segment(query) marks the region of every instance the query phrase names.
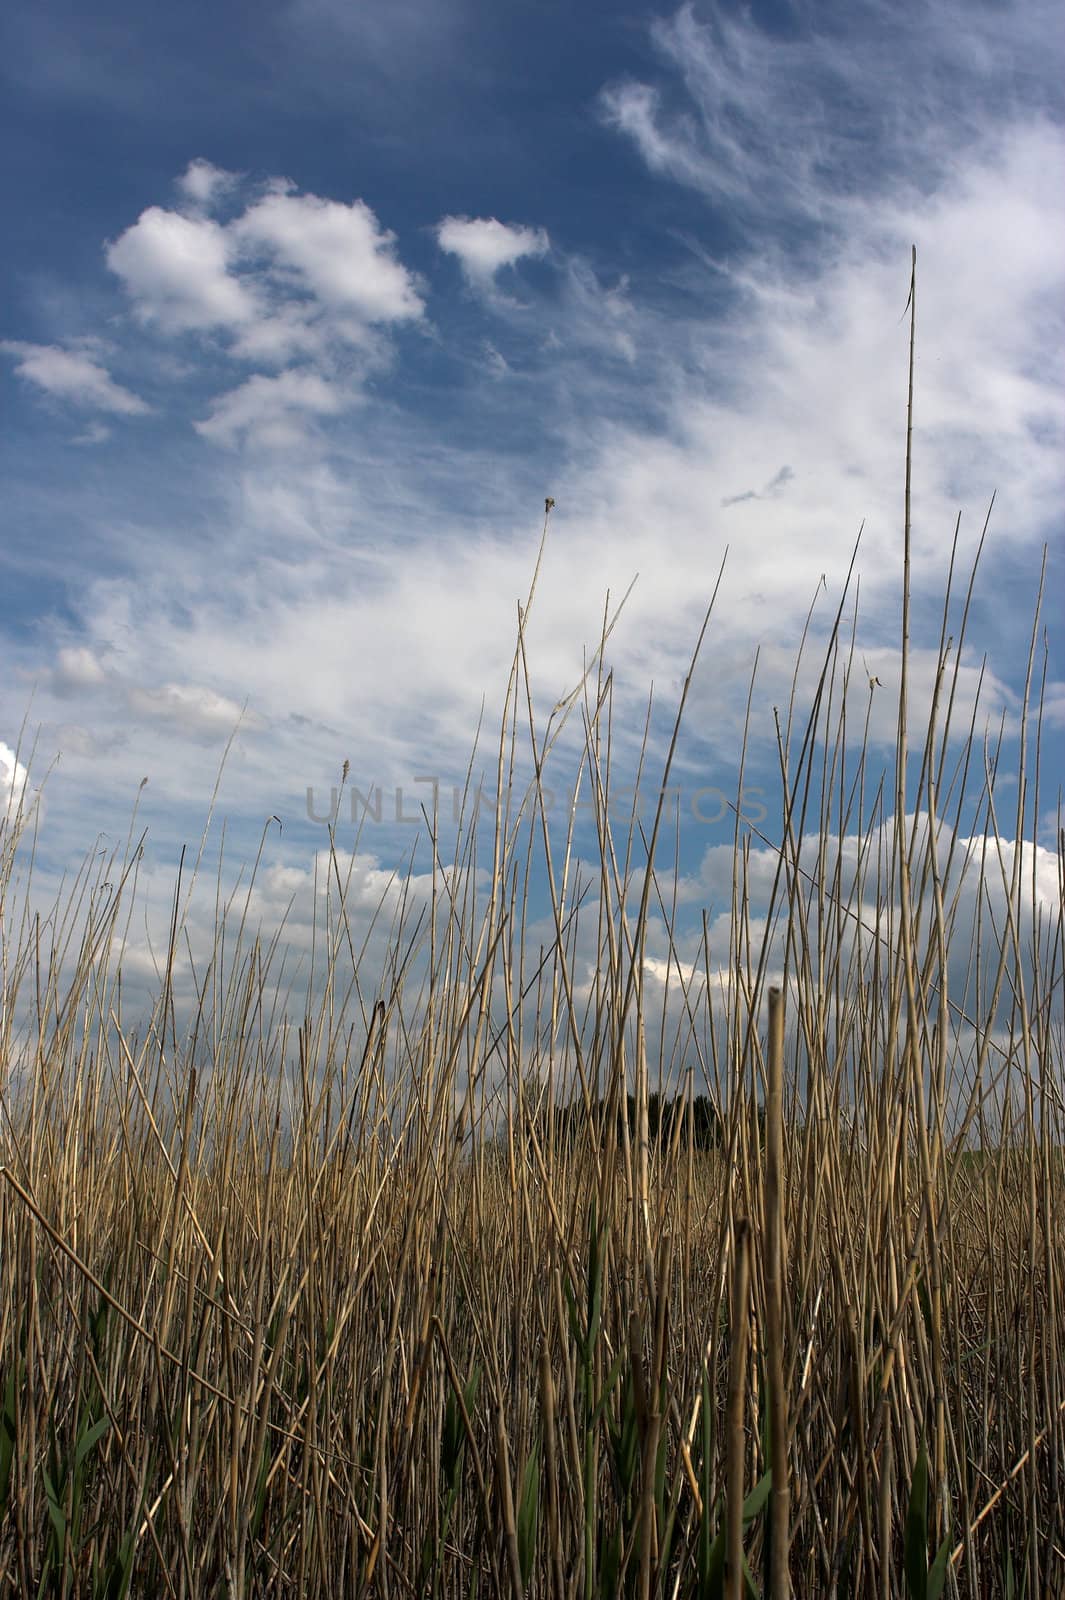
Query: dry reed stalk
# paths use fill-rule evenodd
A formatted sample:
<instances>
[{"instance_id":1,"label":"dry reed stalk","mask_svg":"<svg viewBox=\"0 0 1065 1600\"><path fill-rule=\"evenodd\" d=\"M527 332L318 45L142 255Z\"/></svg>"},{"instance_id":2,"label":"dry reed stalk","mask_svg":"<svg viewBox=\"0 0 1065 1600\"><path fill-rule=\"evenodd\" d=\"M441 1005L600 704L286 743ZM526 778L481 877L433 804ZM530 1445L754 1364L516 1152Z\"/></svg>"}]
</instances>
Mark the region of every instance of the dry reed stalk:
<instances>
[{"instance_id":1,"label":"dry reed stalk","mask_svg":"<svg viewBox=\"0 0 1065 1600\"><path fill-rule=\"evenodd\" d=\"M789 1568L790 1525L789 1520L789 1430L784 1348L784 1267L785 1263L783 1109L784 1039L784 1008L781 990L769 989L769 1031L767 1068L765 1202L766 1256L765 1290L766 1306L766 1360L768 1388L772 1484L770 1507L770 1570L769 1593L772 1600L785 1600L790 1591Z\"/></svg>"},{"instance_id":2,"label":"dry reed stalk","mask_svg":"<svg viewBox=\"0 0 1065 1600\"><path fill-rule=\"evenodd\" d=\"M503 1535L514 1600L523 1600L524 1591L519 1553L513 1489L508 1453L506 1420L501 1406L496 1413L496 1459L497 1481L500 1495L503 1526Z\"/></svg>"},{"instance_id":3,"label":"dry reed stalk","mask_svg":"<svg viewBox=\"0 0 1065 1600\"><path fill-rule=\"evenodd\" d=\"M879 1550L878 1554L879 1590L881 1600L890 1600L892 1568L892 1486L894 1470L893 1433L889 1423L882 1443L879 1473L878 1516L878 1532Z\"/></svg>"},{"instance_id":4,"label":"dry reed stalk","mask_svg":"<svg viewBox=\"0 0 1065 1600\"><path fill-rule=\"evenodd\" d=\"M745 1495L746 1443L745 1423L749 1321L750 1229L748 1221L741 1217L735 1227L733 1272L731 1285L729 1370L725 1436L726 1452L726 1517L725 1600L740 1600L743 1593L743 1506Z\"/></svg>"},{"instance_id":5,"label":"dry reed stalk","mask_svg":"<svg viewBox=\"0 0 1065 1600\"><path fill-rule=\"evenodd\" d=\"M561 1597L565 1592L564 1567L561 1536L559 1473L555 1393L549 1344L546 1335L541 1342L539 1371L544 1430L544 1475L546 1491L549 1557L553 1591Z\"/></svg>"}]
</instances>

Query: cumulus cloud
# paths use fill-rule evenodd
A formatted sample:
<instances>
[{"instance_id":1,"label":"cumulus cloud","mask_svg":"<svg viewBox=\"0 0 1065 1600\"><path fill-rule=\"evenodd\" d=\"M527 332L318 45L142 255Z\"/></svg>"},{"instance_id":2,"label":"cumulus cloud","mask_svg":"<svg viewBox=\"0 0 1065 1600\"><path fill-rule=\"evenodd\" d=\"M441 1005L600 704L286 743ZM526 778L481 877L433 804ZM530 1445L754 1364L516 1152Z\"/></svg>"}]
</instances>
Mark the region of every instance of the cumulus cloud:
<instances>
[{"instance_id":1,"label":"cumulus cloud","mask_svg":"<svg viewBox=\"0 0 1065 1600\"><path fill-rule=\"evenodd\" d=\"M243 437L273 448L288 448L307 441L306 419L338 414L358 400L361 378L388 362L388 330L423 318L424 304L420 282L399 258L396 239L364 201L341 202L298 191L285 179L272 179L249 200L245 189L243 208L223 222L206 214L221 198L238 196L243 180L201 158L191 162L178 183L183 205L175 211L152 206L106 250L108 266L122 281L139 320L166 335L212 334L216 351L243 365L281 370L276 378L259 373L217 398L197 427L204 438L228 445Z\"/></svg>"},{"instance_id":2,"label":"cumulus cloud","mask_svg":"<svg viewBox=\"0 0 1065 1600\"><path fill-rule=\"evenodd\" d=\"M1033 964L1051 964L1061 934L1062 908L1059 854L1029 839L1018 840L992 832L965 833L939 821L933 836L928 813L907 814L903 835L913 850L915 899L922 902L920 918L915 924L920 969L934 973L937 990L949 994L956 1022L961 1016L979 1017L985 1027L993 1017L987 1003L997 981L996 963L1003 943L1016 981L1023 983ZM844 914L837 930L847 967L851 952L878 946L884 956L899 947L896 877L891 869L896 831L893 816L863 833L808 833L801 840L788 869L805 886L813 885ZM697 874L680 878L676 896L681 905L731 906L734 860L732 845L714 845L706 851ZM776 894L778 908L787 897L778 883L780 852L754 841L743 859L743 894L756 914L765 912ZM939 971L936 920L925 865L935 859L942 894L947 961ZM727 962L732 923L730 910L720 916L719 938L711 943L714 956ZM1015 1001L1009 982L1000 998L1000 1017Z\"/></svg>"},{"instance_id":3,"label":"cumulus cloud","mask_svg":"<svg viewBox=\"0 0 1065 1600\"><path fill-rule=\"evenodd\" d=\"M107 249L108 266L121 278L141 319L171 333L222 330L239 340L236 352L252 358L271 353L282 358L307 344L312 322L328 315L331 332L358 343L366 326L419 319L424 307L415 276L397 259L395 235L382 228L372 210L360 199L349 204L298 193L281 180L272 180L267 193L225 224L201 214L199 210L239 181L204 161L194 161L179 183L193 210L172 212L153 205Z\"/></svg>"},{"instance_id":4,"label":"cumulus cloud","mask_svg":"<svg viewBox=\"0 0 1065 1600\"><path fill-rule=\"evenodd\" d=\"M956 833L946 822L937 823L934 846L946 906L951 906L953 894L964 880L970 912L974 917L979 899L1002 909L1017 867L1025 903L1033 913L1060 914L1059 864L1056 853L1027 839L1020 841L994 835ZM797 863L804 872L816 874L826 860L839 875L836 893L843 904L862 904L863 893L873 894L890 880L890 864L895 840L895 819L890 815L863 834L809 833L798 842ZM732 843L719 843L707 847L696 873L682 878L677 899L693 903L730 903L734 868ZM745 870L752 907L763 910L771 898L778 873L779 852L754 841ZM905 837L916 840L915 857L919 864L933 847L928 815L909 813L905 821ZM949 879L943 875L948 860L952 865Z\"/></svg>"},{"instance_id":5,"label":"cumulus cloud","mask_svg":"<svg viewBox=\"0 0 1065 1600\"><path fill-rule=\"evenodd\" d=\"M115 382L103 365L86 352L55 345L30 344L19 341L2 341L0 349L16 358L16 371L20 377L47 393L81 408L128 416L146 414L151 408L140 397Z\"/></svg>"},{"instance_id":6,"label":"cumulus cloud","mask_svg":"<svg viewBox=\"0 0 1065 1600\"><path fill-rule=\"evenodd\" d=\"M208 218L184 215L153 206L144 211L137 221L105 249L108 266L122 281L141 319L170 332L202 331L243 326L256 316L259 306L256 294L231 271L232 238L223 226Z\"/></svg>"},{"instance_id":7,"label":"cumulus cloud","mask_svg":"<svg viewBox=\"0 0 1065 1600\"><path fill-rule=\"evenodd\" d=\"M264 250L274 271L292 277L297 287L330 306L351 312L368 323L406 321L420 317L424 307L413 276L395 256L395 235L382 229L374 213L360 199L348 204L277 188L251 207L232 225L232 236L246 247Z\"/></svg>"},{"instance_id":8,"label":"cumulus cloud","mask_svg":"<svg viewBox=\"0 0 1065 1600\"><path fill-rule=\"evenodd\" d=\"M436 237L441 249L457 258L468 281L476 287L483 289L492 285L499 270L524 258L543 256L549 248L549 239L545 230L521 225L505 224L494 218L470 218L448 215L437 224Z\"/></svg>"},{"instance_id":9,"label":"cumulus cloud","mask_svg":"<svg viewBox=\"0 0 1065 1600\"><path fill-rule=\"evenodd\" d=\"M13 795L16 799L24 790L28 781L28 771L9 745L0 740L0 796L6 803Z\"/></svg>"},{"instance_id":10,"label":"cumulus cloud","mask_svg":"<svg viewBox=\"0 0 1065 1600\"><path fill-rule=\"evenodd\" d=\"M18 758L10 746L0 740L0 834L5 824L14 828L17 836L20 825L26 821L40 799L30 783L28 769Z\"/></svg>"}]
</instances>

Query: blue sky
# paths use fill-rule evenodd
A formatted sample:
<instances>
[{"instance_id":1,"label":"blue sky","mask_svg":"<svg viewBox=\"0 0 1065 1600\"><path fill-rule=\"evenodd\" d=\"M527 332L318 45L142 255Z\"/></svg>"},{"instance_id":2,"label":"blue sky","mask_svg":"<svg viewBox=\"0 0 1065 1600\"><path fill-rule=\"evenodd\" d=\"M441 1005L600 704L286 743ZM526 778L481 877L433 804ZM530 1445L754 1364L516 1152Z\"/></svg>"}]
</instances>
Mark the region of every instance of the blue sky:
<instances>
[{"instance_id":1,"label":"blue sky","mask_svg":"<svg viewBox=\"0 0 1065 1600\"><path fill-rule=\"evenodd\" d=\"M283 819L268 855L281 906L324 842L307 812L308 787L324 799L346 758L358 783L416 792L416 776L462 781L483 698L492 738L548 494L557 500L527 646L541 716L576 683L604 612L639 577L610 643L620 757L638 744L652 682L658 754L725 547L730 551L677 768L687 786L735 789L748 676L761 648L751 781L772 782L772 706L786 698L801 630L824 573L813 636L828 623L862 523L860 654L885 687L871 724L888 754L895 706L909 246L918 246L919 314L915 463L915 699L927 694L952 529L960 512L963 564L998 493L960 684L973 692L986 654L981 715L1015 729L1042 549L1048 543L1048 756L1040 814L1026 831L1050 846L1065 722L1062 327L1065 316L1063 26L1050 4L565 6L464 0L81 6L49 0L2 21L4 248L1 265L0 765L34 744L33 779L44 779L39 857L46 875L82 857L99 834L118 841L137 802L162 883L206 816L223 747L247 707L218 795L233 857L254 853L266 818ZM689 819L681 860L690 901L711 888L713 849L730 835ZM359 871L373 884L401 863L411 830L380 826L360 844Z\"/></svg>"}]
</instances>

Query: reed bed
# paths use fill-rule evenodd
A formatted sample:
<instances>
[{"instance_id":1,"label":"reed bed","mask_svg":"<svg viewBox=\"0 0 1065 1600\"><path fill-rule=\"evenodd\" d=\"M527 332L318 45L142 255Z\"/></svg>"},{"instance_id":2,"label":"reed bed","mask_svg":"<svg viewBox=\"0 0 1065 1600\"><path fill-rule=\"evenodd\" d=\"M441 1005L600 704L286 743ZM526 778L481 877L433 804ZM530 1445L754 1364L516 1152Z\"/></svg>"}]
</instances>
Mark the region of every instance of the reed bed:
<instances>
[{"instance_id":1,"label":"reed bed","mask_svg":"<svg viewBox=\"0 0 1065 1600\"><path fill-rule=\"evenodd\" d=\"M394 898L386 958L370 968L345 901L345 857L333 842L307 994L282 993L278 930L256 930L240 904L219 904L215 943L183 1004L172 977L189 898L179 885L160 988L150 1017L126 1022L120 964L138 849L107 865L108 894L85 878L51 919L34 916L18 875L33 839L13 814L0 835L3 980L0 1044L0 1594L84 1596L640 1596L1038 1596L1065 1593L1061 907L1040 896L1029 838L1038 809L1040 726L1036 630L1014 771L1016 814L997 816L1006 749L954 711L972 585L945 598L935 694L915 737L903 678L894 771L878 771L852 707L862 668L837 614L811 703L783 708L776 724L782 807L772 826L734 817L730 950L714 953L679 930L668 806L618 827L611 799L611 683L602 648L577 694L540 730L527 681L524 607L499 744L489 871L474 873L484 825L472 806L452 853L431 815L432 892ZM578 722L581 791L594 797L594 850L547 814L543 773ZM751 853L772 846L776 877L766 905L752 902ZM651 933L670 963L667 991L647 977ZM712 1104L712 1138L696 1137L698 1099ZM907 569L902 657L910 648ZM519 747L533 777L517 788Z\"/></svg>"}]
</instances>

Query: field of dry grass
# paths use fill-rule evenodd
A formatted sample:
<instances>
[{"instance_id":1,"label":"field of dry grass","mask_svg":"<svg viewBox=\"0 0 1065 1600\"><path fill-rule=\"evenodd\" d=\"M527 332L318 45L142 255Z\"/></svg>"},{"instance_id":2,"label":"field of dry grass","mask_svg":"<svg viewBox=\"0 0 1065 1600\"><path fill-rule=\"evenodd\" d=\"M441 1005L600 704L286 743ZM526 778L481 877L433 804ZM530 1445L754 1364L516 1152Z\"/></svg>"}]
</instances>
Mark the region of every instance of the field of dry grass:
<instances>
[{"instance_id":1,"label":"field of dry grass","mask_svg":"<svg viewBox=\"0 0 1065 1600\"><path fill-rule=\"evenodd\" d=\"M99 869L115 887L36 920L25 881L32 829L0 823L0 1594L86 1596L571 1596L1040 1596L1065 1593L1065 1386L1061 854L1056 906L1039 894L1032 849L1014 849L1038 813L1038 656L1016 755L1016 816L995 814L1005 752L955 720L954 689L969 600L946 602L936 693L916 736L901 713L895 769L876 772L851 710L861 667L837 624L812 706L780 713L781 815L757 829L735 820L730 950L713 954L676 930L668 814L618 830L610 804L610 685L600 656L569 711L584 720L584 789L596 798L595 859L547 820L538 781L559 723L535 725L520 637L499 749L499 796L506 797L516 742L528 743L535 776L523 804L499 805L487 884L470 873L472 824L421 910L401 900L381 970L360 972L357 931L344 913L344 857L334 853L312 991L276 1008L276 948L229 908L190 1012L180 1012L165 968L151 1019L127 1022L117 975L136 853ZM751 907L750 853L768 839L779 864L768 905ZM651 926L675 958L667 1003L645 975ZM656 1141L646 1111L660 1082L689 1109ZM692 1109L699 1093L713 1099L721 1141L697 1149ZM534 882L545 885L549 941L526 939Z\"/></svg>"}]
</instances>

